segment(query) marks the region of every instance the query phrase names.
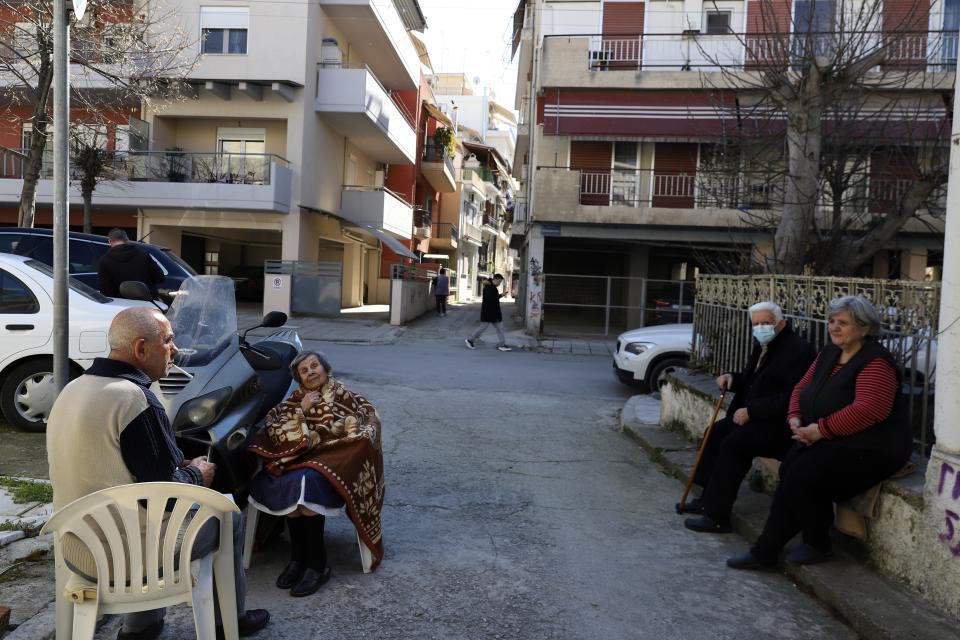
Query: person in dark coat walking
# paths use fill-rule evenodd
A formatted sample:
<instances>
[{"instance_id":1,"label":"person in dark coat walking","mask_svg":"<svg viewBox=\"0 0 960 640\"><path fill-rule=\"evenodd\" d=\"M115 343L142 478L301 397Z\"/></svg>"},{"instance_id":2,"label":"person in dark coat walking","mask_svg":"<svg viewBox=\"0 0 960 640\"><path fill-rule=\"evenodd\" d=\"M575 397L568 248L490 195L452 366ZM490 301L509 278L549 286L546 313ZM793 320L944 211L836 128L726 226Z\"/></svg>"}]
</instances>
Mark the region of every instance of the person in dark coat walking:
<instances>
[{"instance_id":1,"label":"person in dark coat walking","mask_svg":"<svg viewBox=\"0 0 960 640\"><path fill-rule=\"evenodd\" d=\"M157 285L163 281L164 275L159 266L148 253L137 247L128 243L129 239L125 230L115 228L109 232L108 237L110 248L100 260L98 271L100 293L110 297L120 297L119 286L123 281L139 281L144 283L150 290L154 298L158 297Z\"/></svg>"},{"instance_id":2,"label":"person in dark coat walking","mask_svg":"<svg viewBox=\"0 0 960 640\"><path fill-rule=\"evenodd\" d=\"M731 531L730 514L741 484L756 456L783 460L792 444L792 434L787 424L787 413L792 391L815 358L815 349L794 331L783 318L781 307L771 302L760 302L749 309L753 338L753 348L745 367L740 373L726 373L716 378L720 389L736 391L725 418L715 424L698 467L695 482L704 488L701 498L687 503L683 511L702 516L686 519L685 527L700 532L725 533Z\"/></svg>"},{"instance_id":3,"label":"person in dark coat walking","mask_svg":"<svg viewBox=\"0 0 960 640\"><path fill-rule=\"evenodd\" d=\"M506 341L502 326L502 314L500 306L500 299L504 294L500 293L499 288L503 281L503 275L495 274L492 279L487 281L483 289L481 311L481 326L469 337L465 339L466 346L471 350L476 348L475 342L490 325L497 331L498 337L497 350L502 351L512 351L510 347L506 345Z\"/></svg>"}]
</instances>

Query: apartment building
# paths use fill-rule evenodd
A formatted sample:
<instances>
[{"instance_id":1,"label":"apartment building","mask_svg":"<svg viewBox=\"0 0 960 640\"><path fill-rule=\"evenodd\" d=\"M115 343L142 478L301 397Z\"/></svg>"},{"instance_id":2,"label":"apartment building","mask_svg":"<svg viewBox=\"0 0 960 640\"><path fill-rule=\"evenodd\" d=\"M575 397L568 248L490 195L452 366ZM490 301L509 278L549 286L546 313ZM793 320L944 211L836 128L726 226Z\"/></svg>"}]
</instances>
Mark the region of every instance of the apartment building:
<instances>
[{"instance_id":1,"label":"apartment building","mask_svg":"<svg viewBox=\"0 0 960 640\"><path fill-rule=\"evenodd\" d=\"M478 88L463 73L438 73L433 76L431 80L437 102L446 113L456 120L458 126L464 128L464 132L476 140L495 148L508 165L513 166L516 143L517 120L513 111L497 101L494 93L488 87Z\"/></svg>"},{"instance_id":2,"label":"apartment building","mask_svg":"<svg viewBox=\"0 0 960 640\"><path fill-rule=\"evenodd\" d=\"M189 99L135 105L135 128L142 143L134 150L120 132L108 135L110 150L124 151L112 160L118 179L99 185L94 195L96 228L134 227L138 236L173 249L200 272L230 274L240 269L257 270L270 261L264 289L272 308L308 313L387 302L391 265L420 260L414 226L429 225L429 214L440 202L424 161L426 133L437 126L432 94L424 78L426 52L411 32L427 28L416 0L294 0L281 3L216 0L186 0L175 4L179 27L194 35L194 50L184 50L183 57L201 55L189 75ZM174 6L166 0L157 0L157 6Z\"/></svg>"},{"instance_id":3,"label":"apartment building","mask_svg":"<svg viewBox=\"0 0 960 640\"><path fill-rule=\"evenodd\" d=\"M653 322L690 321L694 274L700 269L742 264L771 253L770 238L783 197L783 177L761 172L769 166L785 167L782 114L774 114L764 126L752 108L761 67L777 53L789 55L804 43L795 34L812 25L818 55L833 56L837 33L851 25L850 7L832 0L774 3L764 0L673 1L593 0L571 1L521 0L514 16L514 49L519 68L516 107L520 113L514 171L522 186L512 230L522 251L526 327L533 332L569 323L577 331L608 333ZM952 91L958 26L953 4L886 0L871 19L863 39L868 45L901 34L864 78L899 76L897 99L910 101L914 108L886 131L901 131L885 143L896 150L915 143L907 130L925 129L925 143L942 148L949 113L943 97ZM891 275L923 279L942 259L942 218L927 212L924 220L912 221L878 253L870 270L879 276ZM874 225L917 176L879 150L860 167L863 212ZM851 136L867 136L861 123L883 107L867 105L850 126ZM779 149L752 145L764 127L780 136ZM825 196L821 209L830 210Z\"/></svg>"}]
</instances>

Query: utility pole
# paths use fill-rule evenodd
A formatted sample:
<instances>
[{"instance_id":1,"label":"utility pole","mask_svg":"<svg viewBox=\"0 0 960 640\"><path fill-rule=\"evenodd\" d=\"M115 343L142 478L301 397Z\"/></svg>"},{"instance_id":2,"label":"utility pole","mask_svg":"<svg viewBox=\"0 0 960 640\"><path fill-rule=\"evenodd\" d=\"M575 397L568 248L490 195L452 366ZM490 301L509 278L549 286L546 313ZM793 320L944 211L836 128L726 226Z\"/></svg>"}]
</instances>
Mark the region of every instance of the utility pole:
<instances>
[{"instance_id":1,"label":"utility pole","mask_svg":"<svg viewBox=\"0 0 960 640\"><path fill-rule=\"evenodd\" d=\"M54 120L54 209L53 214L54 326L53 375L58 394L69 381L69 312L68 261L69 207L68 193L69 183L69 79L70 75L69 56L69 32L67 0L53 0L54 28L53 38L54 50L53 62ZM86 8L87 0L72 0L74 13L81 19Z\"/></svg>"}]
</instances>

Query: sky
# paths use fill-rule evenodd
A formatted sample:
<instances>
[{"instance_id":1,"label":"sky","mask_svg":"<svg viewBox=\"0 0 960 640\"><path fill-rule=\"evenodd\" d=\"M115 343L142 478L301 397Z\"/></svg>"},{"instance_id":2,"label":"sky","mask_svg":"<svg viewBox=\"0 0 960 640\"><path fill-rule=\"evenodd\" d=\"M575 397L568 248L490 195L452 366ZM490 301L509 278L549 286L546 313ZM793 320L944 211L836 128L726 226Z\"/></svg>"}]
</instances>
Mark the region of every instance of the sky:
<instances>
[{"instance_id":1,"label":"sky","mask_svg":"<svg viewBox=\"0 0 960 640\"><path fill-rule=\"evenodd\" d=\"M516 65L510 60L511 46L512 17L519 0L418 0L427 22L427 29L424 35L435 72L465 73L469 79L479 78L481 92L483 86L489 86L495 92L497 101L508 108L513 109L516 79Z\"/></svg>"}]
</instances>

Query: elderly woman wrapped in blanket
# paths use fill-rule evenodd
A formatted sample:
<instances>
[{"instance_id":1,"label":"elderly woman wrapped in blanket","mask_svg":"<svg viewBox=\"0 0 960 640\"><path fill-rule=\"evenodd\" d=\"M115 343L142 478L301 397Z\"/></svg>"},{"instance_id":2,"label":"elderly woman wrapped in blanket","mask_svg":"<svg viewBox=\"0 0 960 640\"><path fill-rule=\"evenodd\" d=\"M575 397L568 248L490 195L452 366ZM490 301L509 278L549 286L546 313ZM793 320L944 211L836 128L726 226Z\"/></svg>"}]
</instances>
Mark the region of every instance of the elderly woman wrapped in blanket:
<instances>
[{"instance_id":1,"label":"elderly woman wrapped in blanket","mask_svg":"<svg viewBox=\"0 0 960 640\"><path fill-rule=\"evenodd\" d=\"M372 404L362 396L351 392L331 376L331 366L323 354L309 351L300 354L291 364L291 372L299 387L284 401L268 413L264 427L253 439L249 451L261 459L265 465L251 480L250 499L259 510L285 517L291 541L291 559L275 583L296 597L314 594L330 577L323 537L325 516L340 515L345 508L363 541L375 557L371 569L375 569L383 557L380 514L384 495L383 464L379 416Z\"/></svg>"}]
</instances>

